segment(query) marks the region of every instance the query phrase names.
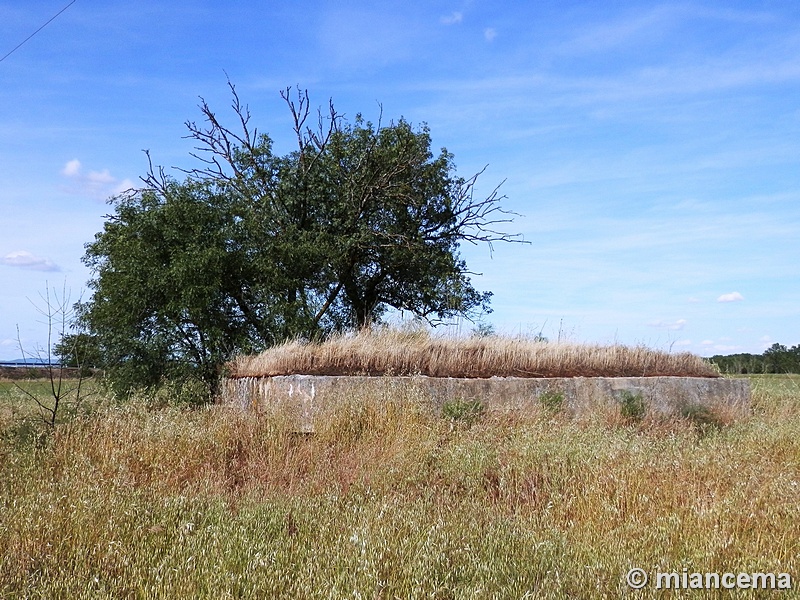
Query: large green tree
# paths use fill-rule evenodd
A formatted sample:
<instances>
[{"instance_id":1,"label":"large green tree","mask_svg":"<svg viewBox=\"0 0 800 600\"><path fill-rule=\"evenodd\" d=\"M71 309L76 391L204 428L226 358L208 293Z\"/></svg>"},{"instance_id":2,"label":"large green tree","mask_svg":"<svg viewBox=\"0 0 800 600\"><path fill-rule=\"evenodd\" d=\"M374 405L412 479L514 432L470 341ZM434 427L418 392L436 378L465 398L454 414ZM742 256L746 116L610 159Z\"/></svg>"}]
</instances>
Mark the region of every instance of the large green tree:
<instances>
[{"instance_id":1,"label":"large green tree","mask_svg":"<svg viewBox=\"0 0 800 600\"><path fill-rule=\"evenodd\" d=\"M298 149L284 156L274 154L271 138L250 127L250 114L231 85L237 130L226 128L203 100L203 123L188 122L189 135L196 143L197 167L183 172L181 181L152 166L144 178L145 187L111 198L113 212L86 251L85 262L92 270L92 298L80 306L81 324L97 343L107 371L120 390L186 377L199 377L212 393L223 363L236 353L257 351L294 336L312 339L378 322L388 308L402 309L434 323L460 315L471 316L489 309L490 293L476 291L458 248L462 242L518 241L518 237L495 230L496 225L509 222L509 214L501 208L497 187L483 199L473 195L478 174L466 179L457 176L452 155L445 150L434 156L427 127L415 128L404 120L374 125L357 116L353 123L346 122L330 104L329 113L319 115L316 128L308 127L309 101L306 93L282 93L291 113Z\"/></svg>"}]
</instances>

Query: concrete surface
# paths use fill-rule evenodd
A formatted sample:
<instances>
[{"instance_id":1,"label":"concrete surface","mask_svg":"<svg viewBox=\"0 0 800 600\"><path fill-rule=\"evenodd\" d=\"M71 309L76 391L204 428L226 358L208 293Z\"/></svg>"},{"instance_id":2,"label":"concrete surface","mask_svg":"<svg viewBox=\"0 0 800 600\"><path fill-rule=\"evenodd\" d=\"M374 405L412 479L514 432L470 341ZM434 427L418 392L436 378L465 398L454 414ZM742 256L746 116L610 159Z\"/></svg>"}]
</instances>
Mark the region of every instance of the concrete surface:
<instances>
[{"instance_id":1,"label":"concrete surface","mask_svg":"<svg viewBox=\"0 0 800 600\"><path fill-rule=\"evenodd\" d=\"M641 397L647 414L668 416L698 406L706 407L731 418L750 414L750 381L744 379L673 377L543 378L492 378L484 379L436 378L421 376L405 377L327 376L290 375L261 378L249 377L225 380L221 402L249 409L280 407L296 420L299 431L313 431L315 418L345 401L393 399L427 403L433 411L442 412L447 402L478 401L487 412L513 412L541 411L544 405L560 404L563 411L570 415L590 418L593 412L604 410L619 410L626 398Z\"/></svg>"}]
</instances>

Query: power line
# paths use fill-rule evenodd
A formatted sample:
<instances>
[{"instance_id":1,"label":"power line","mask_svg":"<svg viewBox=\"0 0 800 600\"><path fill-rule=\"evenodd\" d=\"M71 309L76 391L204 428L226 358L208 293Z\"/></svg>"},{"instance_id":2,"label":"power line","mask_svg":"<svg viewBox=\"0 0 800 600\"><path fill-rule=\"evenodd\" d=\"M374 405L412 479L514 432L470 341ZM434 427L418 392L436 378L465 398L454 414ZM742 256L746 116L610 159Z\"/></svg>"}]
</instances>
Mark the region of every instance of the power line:
<instances>
[{"instance_id":1,"label":"power line","mask_svg":"<svg viewBox=\"0 0 800 600\"><path fill-rule=\"evenodd\" d=\"M77 1L73 0L63 8L24 40L0 59L0 63L4 60L28 41L37 34L45 27L54 20L68 8Z\"/></svg>"}]
</instances>

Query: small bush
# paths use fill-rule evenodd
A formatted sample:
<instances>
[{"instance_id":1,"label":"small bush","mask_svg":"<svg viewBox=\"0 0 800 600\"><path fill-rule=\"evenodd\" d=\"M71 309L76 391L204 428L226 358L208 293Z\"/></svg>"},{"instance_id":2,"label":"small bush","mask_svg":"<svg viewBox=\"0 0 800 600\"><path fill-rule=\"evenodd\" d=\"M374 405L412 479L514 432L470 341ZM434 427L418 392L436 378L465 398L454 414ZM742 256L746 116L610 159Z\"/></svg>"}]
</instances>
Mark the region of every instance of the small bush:
<instances>
[{"instance_id":1,"label":"small bush","mask_svg":"<svg viewBox=\"0 0 800 600\"><path fill-rule=\"evenodd\" d=\"M212 399L210 390L205 383L197 379L177 379L167 381L156 387L141 390L138 394L139 399L144 400L147 406L152 409L164 408L169 406L176 407L194 407L209 404Z\"/></svg>"},{"instance_id":2,"label":"small bush","mask_svg":"<svg viewBox=\"0 0 800 600\"><path fill-rule=\"evenodd\" d=\"M690 422L702 433L707 433L714 430L718 430L723 427L724 422L716 412L708 406L696 403L688 403L681 407L679 415Z\"/></svg>"},{"instance_id":3,"label":"small bush","mask_svg":"<svg viewBox=\"0 0 800 600\"><path fill-rule=\"evenodd\" d=\"M27 415L16 419L6 426L0 432L0 439L11 447L20 450L28 448L44 448L47 444L53 429L48 428L46 424L42 419L35 415Z\"/></svg>"},{"instance_id":4,"label":"small bush","mask_svg":"<svg viewBox=\"0 0 800 600\"><path fill-rule=\"evenodd\" d=\"M548 390L540 395L538 398L540 404L548 415L553 415L561 413L564 408L564 393Z\"/></svg>"},{"instance_id":5,"label":"small bush","mask_svg":"<svg viewBox=\"0 0 800 600\"><path fill-rule=\"evenodd\" d=\"M635 422L641 421L645 416L647 409L646 403L641 392L633 392L629 390L623 390L620 395L620 407L621 415L626 421Z\"/></svg>"},{"instance_id":6,"label":"small bush","mask_svg":"<svg viewBox=\"0 0 800 600\"><path fill-rule=\"evenodd\" d=\"M455 422L463 422L467 424L472 424L482 417L486 410L485 406L481 401L476 399L470 400L458 398L453 400L449 400L444 403L442 413L445 418Z\"/></svg>"}]
</instances>

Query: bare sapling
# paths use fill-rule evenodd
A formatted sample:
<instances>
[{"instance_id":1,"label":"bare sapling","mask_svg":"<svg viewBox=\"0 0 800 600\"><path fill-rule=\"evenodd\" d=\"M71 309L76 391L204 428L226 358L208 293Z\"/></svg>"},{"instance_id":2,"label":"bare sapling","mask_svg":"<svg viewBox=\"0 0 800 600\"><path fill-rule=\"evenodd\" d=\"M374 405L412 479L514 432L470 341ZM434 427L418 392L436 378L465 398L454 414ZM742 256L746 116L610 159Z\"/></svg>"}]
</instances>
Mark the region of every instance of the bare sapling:
<instances>
[{"instance_id":1,"label":"bare sapling","mask_svg":"<svg viewBox=\"0 0 800 600\"><path fill-rule=\"evenodd\" d=\"M54 429L61 414L67 410L76 411L86 396L84 386L87 373L82 362L84 357L73 347L72 355L77 363L77 368L67 366L62 357L54 357L53 346L53 335L58 334L62 342L76 336L68 336L67 332L74 324L75 312L70 302L69 293L65 287L60 295L54 290L47 287L43 296L40 292L41 305L32 302L37 311L43 316L47 329L47 348L38 347L32 352L26 352L17 325L17 343L23 358L33 360L44 369L46 381L46 393L42 394L40 388L21 385L18 380L14 380L14 386L26 397L33 401L37 407L42 420L50 429Z\"/></svg>"}]
</instances>

